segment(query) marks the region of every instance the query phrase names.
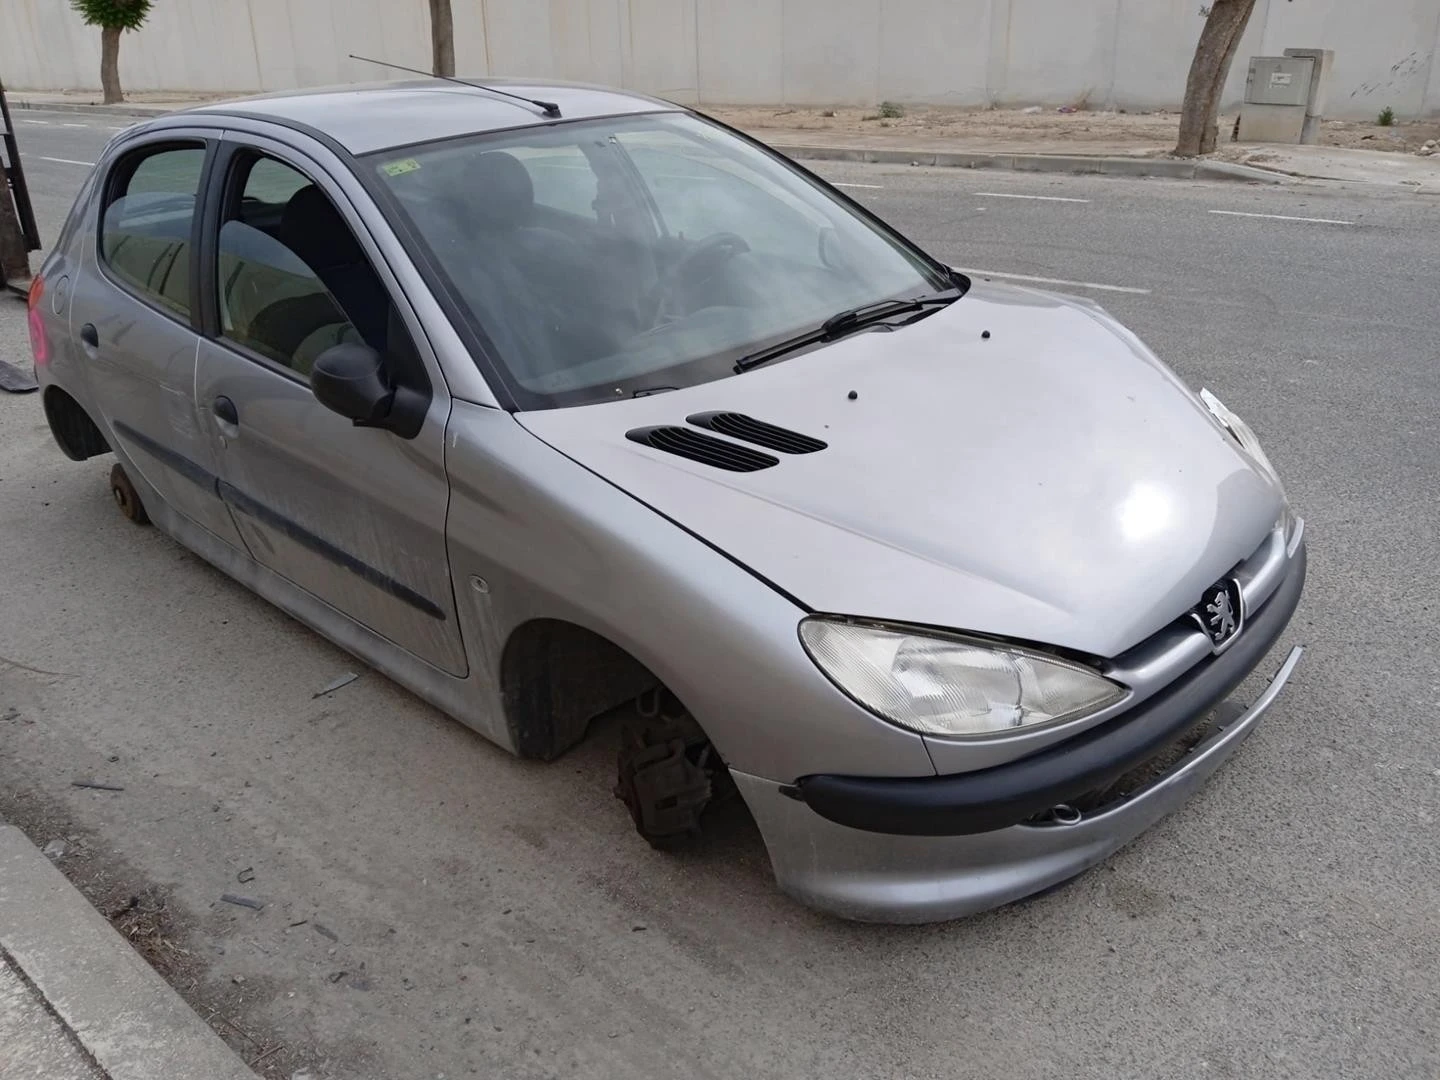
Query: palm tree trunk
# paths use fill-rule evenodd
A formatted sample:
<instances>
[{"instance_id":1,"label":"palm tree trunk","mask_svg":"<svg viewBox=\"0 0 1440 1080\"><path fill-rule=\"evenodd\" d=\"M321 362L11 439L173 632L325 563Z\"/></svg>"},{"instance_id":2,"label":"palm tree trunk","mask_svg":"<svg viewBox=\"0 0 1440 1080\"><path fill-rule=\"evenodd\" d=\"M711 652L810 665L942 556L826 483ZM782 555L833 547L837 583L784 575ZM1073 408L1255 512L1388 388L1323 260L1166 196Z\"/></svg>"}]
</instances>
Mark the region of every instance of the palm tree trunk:
<instances>
[{"instance_id":1,"label":"palm tree trunk","mask_svg":"<svg viewBox=\"0 0 1440 1080\"><path fill-rule=\"evenodd\" d=\"M9 282L22 283L29 277L28 255L23 234L13 202L4 165L0 162L0 293L4 293L4 286Z\"/></svg>"}]
</instances>

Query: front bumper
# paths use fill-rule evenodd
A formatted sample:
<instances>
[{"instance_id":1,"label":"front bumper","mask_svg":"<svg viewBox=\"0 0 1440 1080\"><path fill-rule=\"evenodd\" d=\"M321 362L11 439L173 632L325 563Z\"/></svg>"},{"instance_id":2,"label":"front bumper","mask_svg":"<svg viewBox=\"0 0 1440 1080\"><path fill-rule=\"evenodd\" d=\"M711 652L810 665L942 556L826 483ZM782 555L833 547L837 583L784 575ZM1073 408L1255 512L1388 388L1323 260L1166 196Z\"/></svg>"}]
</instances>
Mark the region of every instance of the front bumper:
<instances>
[{"instance_id":1,"label":"front bumper","mask_svg":"<svg viewBox=\"0 0 1440 1080\"><path fill-rule=\"evenodd\" d=\"M786 785L741 773L733 774L763 833L780 887L806 904L844 917L868 921L919 923L959 917L1007 903L1066 880L1096 864L1187 800L1248 736L1280 694L1304 651L1294 647L1259 696L1161 775L1119 801L1065 823L1033 821L1035 812L1093 787L1097 777L1117 775L1216 708L1261 661L1288 624L1303 587L1306 563L1303 545L1292 558L1284 581L1250 627L1253 637L1180 680L1141 717L1120 718L1096 732L1004 766L967 774L908 780L848 777L812 778L799 785Z\"/></svg>"}]
</instances>

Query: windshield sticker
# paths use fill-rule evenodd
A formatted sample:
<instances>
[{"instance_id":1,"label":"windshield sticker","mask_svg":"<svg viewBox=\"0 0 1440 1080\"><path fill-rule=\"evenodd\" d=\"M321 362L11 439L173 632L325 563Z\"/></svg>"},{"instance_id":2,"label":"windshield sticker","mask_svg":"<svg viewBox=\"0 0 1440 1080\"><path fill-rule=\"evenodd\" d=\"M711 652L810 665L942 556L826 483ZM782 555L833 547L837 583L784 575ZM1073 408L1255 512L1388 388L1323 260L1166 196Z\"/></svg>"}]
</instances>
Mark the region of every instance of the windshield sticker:
<instances>
[{"instance_id":1,"label":"windshield sticker","mask_svg":"<svg viewBox=\"0 0 1440 1080\"><path fill-rule=\"evenodd\" d=\"M402 175L422 168L419 162L413 158L407 158L385 163L380 166L382 172L391 177Z\"/></svg>"}]
</instances>

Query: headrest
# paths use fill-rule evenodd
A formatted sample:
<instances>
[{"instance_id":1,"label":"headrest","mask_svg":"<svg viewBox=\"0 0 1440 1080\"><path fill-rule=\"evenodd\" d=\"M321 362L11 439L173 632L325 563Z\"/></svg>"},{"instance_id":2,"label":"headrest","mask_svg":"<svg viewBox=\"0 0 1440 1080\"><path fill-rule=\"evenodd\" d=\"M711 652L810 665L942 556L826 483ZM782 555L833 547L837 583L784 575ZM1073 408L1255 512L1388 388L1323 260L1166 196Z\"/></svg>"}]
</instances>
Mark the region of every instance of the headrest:
<instances>
[{"instance_id":1,"label":"headrest","mask_svg":"<svg viewBox=\"0 0 1440 1080\"><path fill-rule=\"evenodd\" d=\"M313 269L319 270L329 267L354 264L363 260L363 252L348 226L327 196L312 184L298 190L294 193L283 211L280 232L285 243Z\"/></svg>"},{"instance_id":2,"label":"headrest","mask_svg":"<svg viewBox=\"0 0 1440 1080\"><path fill-rule=\"evenodd\" d=\"M529 220L534 203L534 189L530 176L520 161L510 153L502 151L491 151L480 154L466 168L465 196L469 204L467 208L471 218L484 227L497 228L522 226Z\"/></svg>"}]
</instances>

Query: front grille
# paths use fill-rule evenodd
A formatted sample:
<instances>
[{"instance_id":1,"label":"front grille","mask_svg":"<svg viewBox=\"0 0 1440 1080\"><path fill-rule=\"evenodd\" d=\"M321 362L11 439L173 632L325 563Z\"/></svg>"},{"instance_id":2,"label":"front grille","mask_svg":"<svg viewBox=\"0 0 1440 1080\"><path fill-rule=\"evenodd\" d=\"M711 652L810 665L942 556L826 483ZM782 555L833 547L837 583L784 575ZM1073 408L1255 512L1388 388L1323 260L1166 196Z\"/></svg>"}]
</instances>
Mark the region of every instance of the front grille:
<instances>
[{"instance_id":1,"label":"front grille","mask_svg":"<svg viewBox=\"0 0 1440 1080\"><path fill-rule=\"evenodd\" d=\"M1136 694L1135 704L1174 681L1197 663L1213 655L1211 639L1203 630L1192 608L1158 631L1115 657L1105 668L1105 674L1130 687ZM1286 573L1289 564L1283 532L1277 528L1269 533L1253 553L1230 570L1224 578L1237 581L1244 600L1244 620L1238 633L1225 647L1231 647L1246 635L1249 622L1261 613Z\"/></svg>"},{"instance_id":2,"label":"front grille","mask_svg":"<svg viewBox=\"0 0 1440 1080\"><path fill-rule=\"evenodd\" d=\"M1094 813L1124 801L1163 777L1177 767L1191 751L1216 731L1219 724L1219 708L1206 715L1151 757L1107 785L1070 800L1070 804L1083 813Z\"/></svg>"},{"instance_id":3,"label":"front grille","mask_svg":"<svg viewBox=\"0 0 1440 1080\"><path fill-rule=\"evenodd\" d=\"M1104 812L1125 802L1179 767L1192 751L1231 720L1239 710L1230 702L1223 702L1150 757L1106 785L1069 799L1063 806L1045 810L1023 823L1030 825L1072 824L1085 817ZM1074 814L1067 821L1065 811Z\"/></svg>"}]
</instances>

